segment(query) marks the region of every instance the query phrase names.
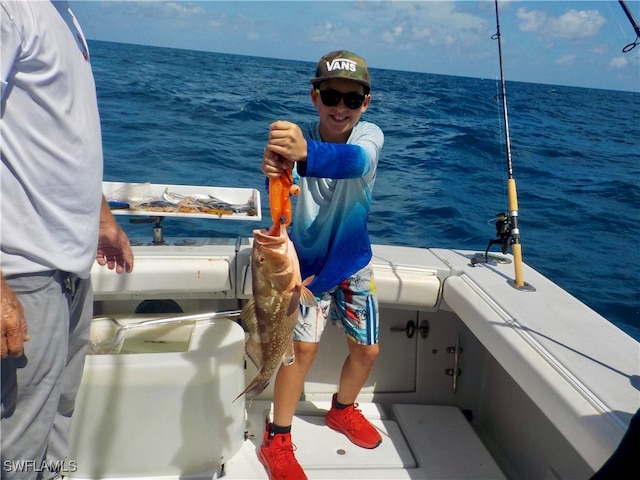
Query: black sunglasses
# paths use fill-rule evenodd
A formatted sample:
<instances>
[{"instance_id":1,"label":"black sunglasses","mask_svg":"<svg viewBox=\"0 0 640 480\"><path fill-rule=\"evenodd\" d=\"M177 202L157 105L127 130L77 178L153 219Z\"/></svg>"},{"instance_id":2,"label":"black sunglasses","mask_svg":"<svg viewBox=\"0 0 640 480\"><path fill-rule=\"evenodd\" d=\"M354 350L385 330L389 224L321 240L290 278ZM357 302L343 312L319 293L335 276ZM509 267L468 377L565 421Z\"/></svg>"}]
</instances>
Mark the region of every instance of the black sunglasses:
<instances>
[{"instance_id":1,"label":"black sunglasses","mask_svg":"<svg viewBox=\"0 0 640 480\"><path fill-rule=\"evenodd\" d=\"M333 89L316 89L316 92L320 95L322 103L326 106L332 107L338 105L341 99L342 99L346 107L350 109L357 109L361 107L366 97L365 95L354 92L343 93Z\"/></svg>"}]
</instances>

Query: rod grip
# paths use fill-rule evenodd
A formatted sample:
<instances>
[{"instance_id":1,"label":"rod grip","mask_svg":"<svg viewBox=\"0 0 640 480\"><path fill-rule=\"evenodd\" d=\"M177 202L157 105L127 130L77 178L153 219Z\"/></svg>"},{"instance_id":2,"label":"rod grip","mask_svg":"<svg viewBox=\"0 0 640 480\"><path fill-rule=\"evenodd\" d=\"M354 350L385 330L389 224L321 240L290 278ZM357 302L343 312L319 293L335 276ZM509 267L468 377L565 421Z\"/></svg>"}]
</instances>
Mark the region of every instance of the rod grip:
<instances>
[{"instance_id":1,"label":"rod grip","mask_svg":"<svg viewBox=\"0 0 640 480\"><path fill-rule=\"evenodd\" d=\"M524 287L525 284L523 276L523 270L522 251L519 234L517 234L514 242L512 245L512 250L514 258L515 278L514 280L515 286L519 288ZM509 209L512 216L515 211L517 215L518 207L516 184L515 179L511 178L508 181L508 195ZM517 222L517 216L514 220Z\"/></svg>"},{"instance_id":2,"label":"rod grip","mask_svg":"<svg viewBox=\"0 0 640 480\"><path fill-rule=\"evenodd\" d=\"M512 250L514 258L515 278L514 282L516 287L524 287L525 284L523 276L523 270L522 251L520 243L514 243L512 246Z\"/></svg>"},{"instance_id":3,"label":"rod grip","mask_svg":"<svg viewBox=\"0 0 640 480\"><path fill-rule=\"evenodd\" d=\"M507 185L508 189L508 193L509 211L517 211L518 207L517 192L515 179L510 178Z\"/></svg>"}]
</instances>

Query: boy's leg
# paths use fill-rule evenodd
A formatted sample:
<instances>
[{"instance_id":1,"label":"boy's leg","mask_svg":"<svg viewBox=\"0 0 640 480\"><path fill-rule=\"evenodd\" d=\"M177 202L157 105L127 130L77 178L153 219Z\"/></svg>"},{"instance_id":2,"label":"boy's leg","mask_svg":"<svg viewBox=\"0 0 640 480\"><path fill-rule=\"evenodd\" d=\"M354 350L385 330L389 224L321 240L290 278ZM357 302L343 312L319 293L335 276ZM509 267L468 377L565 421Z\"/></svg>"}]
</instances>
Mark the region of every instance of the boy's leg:
<instances>
[{"instance_id":1,"label":"boy's leg","mask_svg":"<svg viewBox=\"0 0 640 480\"><path fill-rule=\"evenodd\" d=\"M276 376L273 401L274 411L273 424L267 424L262 443L258 451L258 458L265 467L270 480L306 480L307 478L302 468L297 461L294 454L295 448L292 441L291 428L293 418L304 384L305 377L317 351L317 343L300 342L294 341L294 348L295 360L293 364L286 366L282 364Z\"/></svg>"},{"instance_id":2,"label":"boy's leg","mask_svg":"<svg viewBox=\"0 0 640 480\"><path fill-rule=\"evenodd\" d=\"M294 332L294 350L295 360L293 364L286 366L282 364L277 372L274 389L274 415L273 424L267 424L262 444L258 451L258 458L265 467L270 480L306 480L306 476L302 468L298 463L294 454L295 448L292 442L291 431L292 420L303 388L306 375L316 355L319 340L325 325L327 308L322 308L323 300L320 300L320 308L309 308L301 307L301 312L298 323Z\"/></svg>"},{"instance_id":3,"label":"boy's leg","mask_svg":"<svg viewBox=\"0 0 640 480\"><path fill-rule=\"evenodd\" d=\"M290 365L286 366L282 364L277 373L274 388L274 424L283 427L291 426L292 420L303 389L306 376L316 356L319 341L326 325L327 315L332 298L326 294L322 299L318 299L318 308L301 306L298 321L293 333L295 361Z\"/></svg>"},{"instance_id":4,"label":"boy's leg","mask_svg":"<svg viewBox=\"0 0 640 480\"><path fill-rule=\"evenodd\" d=\"M286 366L282 364L277 373L274 388L274 412L273 423L283 427L290 426L302 392L306 375L314 360L318 347L318 343L314 343L294 341L294 347L295 361L290 365Z\"/></svg>"},{"instance_id":5,"label":"boy's leg","mask_svg":"<svg viewBox=\"0 0 640 480\"><path fill-rule=\"evenodd\" d=\"M343 365L340 378L339 389L337 395L337 402L344 404L353 404L355 401L361 389L368 378L379 353L379 344L363 345L355 343L349 339L347 339L349 354Z\"/></svg>"},{"instance_id":6,"label":"boy's leg","mask_svg":"<svg viewBox=\"0 0 640 480\"><path fill-rule=\"evenodd\" d=\"M379 433L357 408L356 398L368 378L379 352L378 339L379 314L375 283L371 266L370 264L342 283L334 293L335 302L333 314L341 321L341 326L347 334L349 354L343 365L338 392L334 395L331 409L325 418L328 426L344 434L355 444L364 448L375 448L381 443L382 439Z\"/></svg>"},{"instance_id":7,"label":"boy's leg","mask_svg":"<svg viewBox=\"0 0 640 480\"><path fill-rule=\"evenodd\" d=\"M379 313L376 288L372 266L368 265L341 283L333 294L335 301L332 312L333 320L339 322L339 326L346 332L349 354L343 365L337 398L340 403L345 404L354 403L361 389L368 377L379 353L378 337L379 319Z\"/></svg>"}]
</instances>

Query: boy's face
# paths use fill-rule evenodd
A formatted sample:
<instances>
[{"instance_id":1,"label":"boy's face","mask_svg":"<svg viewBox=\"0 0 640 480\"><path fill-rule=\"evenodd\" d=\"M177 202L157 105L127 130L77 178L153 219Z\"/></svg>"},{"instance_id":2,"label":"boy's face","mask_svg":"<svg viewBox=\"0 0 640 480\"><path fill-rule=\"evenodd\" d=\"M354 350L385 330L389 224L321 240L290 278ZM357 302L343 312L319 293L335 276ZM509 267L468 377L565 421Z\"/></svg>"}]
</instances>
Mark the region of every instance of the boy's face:
<instances>
[{"instance_id":1,"label":"boy's face","mask_svg":"<svg viewBox=\"0 0 640 480\"><path fill-rule=\"evenodd\" d=\"M311 98L318 111L320 122L320 133L323 141L335 143L345 143L355 125L359 120L361 116L367 109L370 102L370 95L364 96L364 85L349 79L336 78L321 83L318 88L320 90L332 90L333 95L327 95L335 97L335 92L342 94L354 93L365 97L360 107L351 109L345 103L345 99L341 98L335 106L328 106L323 103L321 96L313 86L311 90ZM346 103L354 106L352 98L347 98Z\"/></svg>"}]
</instances>

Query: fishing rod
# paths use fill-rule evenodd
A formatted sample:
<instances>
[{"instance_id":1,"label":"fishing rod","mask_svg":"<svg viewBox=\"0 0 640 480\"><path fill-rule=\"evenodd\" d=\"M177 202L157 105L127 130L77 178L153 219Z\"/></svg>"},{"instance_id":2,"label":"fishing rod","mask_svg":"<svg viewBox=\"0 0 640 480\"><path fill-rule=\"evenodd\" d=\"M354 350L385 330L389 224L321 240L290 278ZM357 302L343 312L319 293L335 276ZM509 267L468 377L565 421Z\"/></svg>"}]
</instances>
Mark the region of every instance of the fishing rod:
<instances>
[{"instance_id":1,"label":"fishing rod","mask_svg":"<svg viewBox=\"0 0 640 480\"><path fill-rule=\"evenodd\" d=\"M637 22L632 13L626 4L623 0L619 0L619 3L624 11L632 26L636 34L636 39L631 43L625 46L622 50L622 52L626 53L632 50L637 45L640 38L640 26Z\"/></svg>"},{"instance_id":2,"label":"fishing rod","mask_svg":"<svg viewBox=\"0 0 640 480\"><path fill-rule=\"evenodd\" d=\"M510 243L514 259L515 275L514 284L517 289L525 289L525 283L523 276L522 247L520 241L520 234L518 222L518 206L516 184L513 174L513 167L507 108L506 87L504 73L502 49L498 4L498 0L495 0L496 26L496 33L490 38L497 39L498 43L499 62L501 83L501 95L504 126L508 177L507 184L508 202L509 214L502 214L502 222L498 225L503 231L500 236L503 242L503 252L506 253L507 243ZM500 214L497 219L500 223Z\"/></svg>"}]
</instances>

